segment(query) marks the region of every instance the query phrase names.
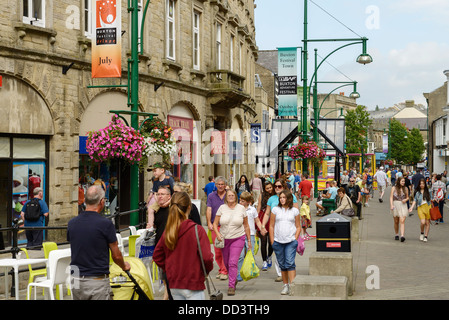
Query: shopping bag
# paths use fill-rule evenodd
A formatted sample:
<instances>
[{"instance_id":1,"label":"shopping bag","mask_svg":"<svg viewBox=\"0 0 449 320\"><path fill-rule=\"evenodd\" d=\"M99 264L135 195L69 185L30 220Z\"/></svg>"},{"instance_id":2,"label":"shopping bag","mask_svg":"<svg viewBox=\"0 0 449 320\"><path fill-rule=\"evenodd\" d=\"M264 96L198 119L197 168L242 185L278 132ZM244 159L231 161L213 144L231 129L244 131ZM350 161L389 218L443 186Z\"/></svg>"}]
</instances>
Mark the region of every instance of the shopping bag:
<instances>
[{"instance_id":1,"label":"shopping bag","mask_svg":"<svg viewBox=\"0 0 449 320\"><path fill-rule=\"evenodd\" d=\"M439 210L438 206L434 206L432 203L432 206L430 210L430 212L431 220L434 221L442 218L441 214Z\"/></svg>"},{"instance_id":2,"label":"shopping bag","mask_svg":"<svg viewBox=\"0 0 449 320\"><path fill-rule=\"evenodd\" d=\"M155 243L156 233L153 231L148 231L148 230L142 234L137 240L136 238L136 257L137 257L143 261L145 265L149 266L151 264L155 247Z\"/></svg>"},{"instance_id":3,"label":"shopping bag","mask_svg":"<svg viewBox=\"0 0 449 320\"><path fill-rule=\"evenodd\" d=\"M210 244L213 244L214 243L212 239L212 236L211 231L209 228L207 233L209 240Z\"/></svg>"},{"instance_id":4,"label":"shopping bag","mask_svg":"<svg viewBox=\"0 0 449 320\"><path fill-rule=\"evenodd\" d=\"M256 255L257 254L259 249L260 241L259 237L255 236L254 251L254 255Z\"/></svg>"},{"instance_id":5,"label":"shopping bag","mask_svg":"<svg viewBox=\"0 0 449 320\"><path fill-rule=\"evenodd\" d=\"M304 240L303 236L300 235L297 241L298 241L298 244L296 250L298 254L302 256L304 252L305 248Z\"/></svg>"},{"instance_id":6,"label":"shopping bag","mask_svg":"<svg viewBox=\"0 0 449 320\"><path fill-rule=\"evenodd\" d=\"M243 262L240 272L241 278L245 281L258 277L260 273L260 271L255 262L255 260L252 251L248 251Z\"/></svg>"}]
</instances>

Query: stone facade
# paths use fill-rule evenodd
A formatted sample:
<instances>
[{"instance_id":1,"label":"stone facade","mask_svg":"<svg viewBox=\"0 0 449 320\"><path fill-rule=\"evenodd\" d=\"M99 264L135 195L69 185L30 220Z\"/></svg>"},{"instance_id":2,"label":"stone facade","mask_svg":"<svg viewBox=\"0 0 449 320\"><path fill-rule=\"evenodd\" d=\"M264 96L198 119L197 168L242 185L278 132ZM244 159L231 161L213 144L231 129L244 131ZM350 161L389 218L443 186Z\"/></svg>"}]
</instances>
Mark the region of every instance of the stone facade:
<instances>
[{"instance_id":1,"label":"stone facade","mask_svg":"<svg viewBox=\"0 0 449 320\"><path fill-rule=\"evenodd\" d=\"M47 197L53 224L66 224L69 219L77 214L79 167L79 136L86 133L79 130L83 125L83 118L95 99L113 93L119 93L126 97L126 90L107 88L86 88L90 85L112 85L127 82L127 60L130 55L131 32L126 3L122 1L122 79L92 79L90 69L91 61L91 40L86 34L85 1L44 0L44 24L24 22L23 0L6 0L0 13L0 73L3 77L3 86L0 90L0 99L5 98L7 86L12 85L10 94L19 95L13 104L1 104L2 115L20 114L20 121L10 121L0 124L0 135L5 137L23 134L40 136L48 139L48 190ZM157 114L163 120L175 110L183 110L195 121L199 134L197 157L201 159L202 150L211 141L201 141L201 134L209 128L228 129L236 125L245 132L256 117L255 62L257 58L257 47L255 41L254 0L174 0L175 42L175 58L166 58L167 33L166 24L167 0L156 0L150 2L145 22L143 38L143 51L139 58L139 88L140 110ZM223 175L229 178L233 169L231 165L219 165L198 163L196 176L197 198L205 200L203 189L209 175ZM244 160L239 163L240 171L233 171L234 176L239 173L252 177L255 168L244 159L251 155L250 146L247 141L242 141ZM195 14L199 16L199 68L193 68L193 18ZM97 124L104 127L112 114L102 113ZM221 26L220 55L217 51L217 24ZM36 112L35 105L47 107L43 112ZM126 104L115 108L128 109ZM30 122L26 115L31 115L34 120ZM150 186L145 185L145 194ZM157 84L163 84L155 91Z\"/></svg>"}]
</instances>

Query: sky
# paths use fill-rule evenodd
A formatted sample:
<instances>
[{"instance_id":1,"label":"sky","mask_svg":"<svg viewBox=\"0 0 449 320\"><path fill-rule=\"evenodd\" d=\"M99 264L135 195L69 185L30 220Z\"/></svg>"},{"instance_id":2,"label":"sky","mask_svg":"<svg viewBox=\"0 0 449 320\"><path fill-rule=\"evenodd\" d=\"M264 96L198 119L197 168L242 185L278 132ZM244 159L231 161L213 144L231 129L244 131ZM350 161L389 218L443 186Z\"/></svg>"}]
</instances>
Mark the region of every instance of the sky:
<instances>
[{"instance_id":1,"label":"sky","mask_svg":"<svg viewBox=\"0 0 449 320\"><path fill-rule=\"evenodd\" d=\"M369 39L367 43L367 51L374 60L372 64L362 65L354 61L363 50L360 44L346 47L329 56L319 69L318 81L357 81L357 90L361 96L356 103L366 106L370 110L389 107L407 100L414 100L416 104L427 105L423 93L431 92L442 86L447 79L443 72L449 68L449 0L308 0L308 39L341 39L365 37ZM302 47L304 35L304 0L255 0L256 43L260 50L275 50L280 47ZM346 42L328 42L324 43L308 42L308 76L310 80L314 67L314 49L318 49L318 62ZM328 93L339 85L331 84L318 84L318 93ZM336 91L349 95L353 88L349 86Z\"/></svg>"}]
</instances>

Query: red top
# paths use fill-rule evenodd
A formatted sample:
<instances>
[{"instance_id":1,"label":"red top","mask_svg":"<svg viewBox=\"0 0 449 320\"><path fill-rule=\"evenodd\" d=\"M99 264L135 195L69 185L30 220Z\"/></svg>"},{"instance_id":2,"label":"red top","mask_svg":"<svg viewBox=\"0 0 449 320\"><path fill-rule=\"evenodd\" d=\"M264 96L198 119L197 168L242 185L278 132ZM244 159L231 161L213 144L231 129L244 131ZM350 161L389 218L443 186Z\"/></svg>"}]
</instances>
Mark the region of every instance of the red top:
<instances>
[{"instance_id":1,"label":"red top","mask_svg":"<svg viewBox=\"0 0 449 320\"><path fill-rule=\"evenodd\" d=\"M195 230L196 223L189 219L181 223L178 234L178 240L175 249L172 251L167 248L165 244L165 231L156 246L153 257L153 261L162 269L165 271L170 288L176 289L205 290L204 282L205 278L199 254ZM198 224L198 234L202 251L206 272L209 273L213 268L213 255L210 248L210 241L203 227Z\"/></svg>"},{"instance_id":2,"label":"red top","mask_svg":"<svg viewBox=\"0 0 449 320\"><path fill-rule=\"evenodd\" d=\"M308 180L302 180L299 185L299 190L301 194L301 198L303 196L308 196L310 200L311 196L311 191L313 187L312 183Z\"/></svg>"}]
</instances>

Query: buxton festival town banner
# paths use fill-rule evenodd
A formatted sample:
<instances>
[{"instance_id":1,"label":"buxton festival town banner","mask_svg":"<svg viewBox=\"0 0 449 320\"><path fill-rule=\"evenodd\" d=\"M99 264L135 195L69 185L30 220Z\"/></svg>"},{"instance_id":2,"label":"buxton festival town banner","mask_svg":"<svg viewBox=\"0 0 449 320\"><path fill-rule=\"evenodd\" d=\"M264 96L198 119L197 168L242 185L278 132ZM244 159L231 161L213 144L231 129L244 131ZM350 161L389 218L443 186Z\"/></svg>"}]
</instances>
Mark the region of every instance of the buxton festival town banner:
<instances>
[{"instance_id":1,"label":"buxton festival town banner","mask_svg":"<svg viewBox=\"0 0 449 320\"><path fill-rule=\"evenodd\" d=\"M121 0L92 0L92 15L94 26L92 45L92 78L98 78L121 77Z\"/></svg>"},{"instance_id":2,"label":"buxton festival town banner","mask_svg":"<svg viewBox=\"0 0 449 320\"><path fill-rule=\"evenodd\" d=\"M278 80L279 90L278 113L279 116L297 116L297 50L296 46L291 48L278 48Z\"/></svg>"}]
</instances>

